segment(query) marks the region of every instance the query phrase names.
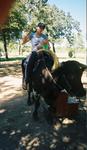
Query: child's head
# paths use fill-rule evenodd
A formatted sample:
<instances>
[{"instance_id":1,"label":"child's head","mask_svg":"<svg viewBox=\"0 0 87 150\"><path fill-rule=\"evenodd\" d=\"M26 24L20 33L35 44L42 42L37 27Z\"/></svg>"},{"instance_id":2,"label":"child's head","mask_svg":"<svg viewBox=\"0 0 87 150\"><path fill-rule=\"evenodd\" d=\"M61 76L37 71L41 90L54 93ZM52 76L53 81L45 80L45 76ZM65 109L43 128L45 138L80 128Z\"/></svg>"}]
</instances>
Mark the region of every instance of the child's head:
<instances>
[{"instance_id":1,"label":"child's head","mask_svg":"<svg viewBox=\"0 0 87 150\"><path fill-rule=\"evenodd\" d=\"M38 23L37 27L39 27L39 28L44 30L45 28L45 24L43 23Z\"/></svg>"},{"instance_id":2,"label":"child's head","mask_svg":"<svg viewBox=\"0 0 87 150\"><path fill-rule=\"evenodd\" d=\"M44 31L45 27L45 24L43 23L38 23L37 28L36 26L36 31L40 34Z\"/></svg>"}]
</instances>

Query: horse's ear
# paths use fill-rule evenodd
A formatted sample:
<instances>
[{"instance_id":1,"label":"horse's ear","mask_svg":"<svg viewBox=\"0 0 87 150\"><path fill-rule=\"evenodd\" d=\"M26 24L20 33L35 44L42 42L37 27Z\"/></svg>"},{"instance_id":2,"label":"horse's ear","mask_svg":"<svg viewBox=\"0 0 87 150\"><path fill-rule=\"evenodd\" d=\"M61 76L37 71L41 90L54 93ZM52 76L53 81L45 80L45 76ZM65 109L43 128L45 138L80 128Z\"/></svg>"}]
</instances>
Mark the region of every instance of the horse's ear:
<instances>
[{"instance_id":1,"label":"horse's ear","mask_svg":"<svg viewBox=\"0 0 87 150\"><path fill-rule=\"evenodd\" d=\"M79 66L82 71L86 70L87 69L87 65L83 64L80 63Z\"/></svg>"}]
</instances>

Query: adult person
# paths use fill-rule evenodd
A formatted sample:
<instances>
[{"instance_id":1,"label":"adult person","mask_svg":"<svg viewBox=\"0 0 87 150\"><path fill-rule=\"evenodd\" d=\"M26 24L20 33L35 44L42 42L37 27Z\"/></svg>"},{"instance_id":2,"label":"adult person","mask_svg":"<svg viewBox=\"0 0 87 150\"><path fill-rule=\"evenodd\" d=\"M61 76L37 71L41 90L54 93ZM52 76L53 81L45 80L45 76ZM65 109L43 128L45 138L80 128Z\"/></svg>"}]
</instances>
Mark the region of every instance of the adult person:
<instances>
[{"instance_id":1,"label":"adult person","mask_svg":"<svg viewBox=\"0 0 87 150\"><path fill-rule=\"evenodd\" d=\"M22 40L22 44L24 44L28 42L30 40L31 41L32 49L31 53L27 58L26 60L27 64L26 62L25 73L25 81L23 83L23 88L26 89L27 89L27 85L31 79L31 71L32 65L34 60L37 59L37 51L44 48L42 47L47 44L49 44L48 40L48 36L44 34L43 33L43 32L45 28L45 24L40 22L36 27L36 31L35 32L31 32L31 33L24 36Z\"/></svg>"}]
</instances>

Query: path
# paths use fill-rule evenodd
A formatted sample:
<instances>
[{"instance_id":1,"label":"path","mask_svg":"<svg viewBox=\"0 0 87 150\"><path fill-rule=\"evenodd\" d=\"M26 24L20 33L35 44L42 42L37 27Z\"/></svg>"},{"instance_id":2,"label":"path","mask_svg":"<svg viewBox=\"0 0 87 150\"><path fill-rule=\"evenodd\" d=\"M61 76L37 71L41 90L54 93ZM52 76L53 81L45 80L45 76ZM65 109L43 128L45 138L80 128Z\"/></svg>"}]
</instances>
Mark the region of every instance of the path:
<instances>
[{"instance_id":1,"label":"path","mask_svg":"<svg viewBox=\"0 0 87 150\"><path fill-rule=\"evenodd\" d=\"M41 105L39 112L39 116L40 118L38 122L35 122L32 118L33 106L29 107L27 105L26 100L27 102L27 97L26 92L23 91L21 87L21 73L20 62L15 63L3 64L2 63L2 67L0 71L0 150L87 150L87 134L86 121L84 115L85 117L85 112L81 110L81 115L78 121L65 118L62 124L58 121L56 125L52 125L47 122L45 114Z\"/></svg>"}]
</instances>

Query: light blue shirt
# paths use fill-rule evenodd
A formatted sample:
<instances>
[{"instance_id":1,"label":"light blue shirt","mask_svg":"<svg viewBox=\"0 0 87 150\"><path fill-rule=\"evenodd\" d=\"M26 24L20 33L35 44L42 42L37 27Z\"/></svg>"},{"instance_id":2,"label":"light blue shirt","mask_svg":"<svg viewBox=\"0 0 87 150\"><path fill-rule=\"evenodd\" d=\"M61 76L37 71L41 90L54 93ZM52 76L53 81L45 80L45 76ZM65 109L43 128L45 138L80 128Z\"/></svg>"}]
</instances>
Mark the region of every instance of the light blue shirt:
<instances>
[{"instance_id":1,"label":"light blue shirt","mask_svg":"<svg viewBox=\"0 0 87 150\"><path fill-rule=\"evenodd\" d=\"M36 34L36 32L32 32L29 36L29 38L31 41L32 47L32 51L37 51L37 46L44 40L48 39L48 37L46 35L42 34L41 35L37 37Z\"/></svg>"}]
</instances>

